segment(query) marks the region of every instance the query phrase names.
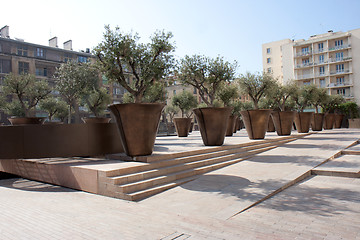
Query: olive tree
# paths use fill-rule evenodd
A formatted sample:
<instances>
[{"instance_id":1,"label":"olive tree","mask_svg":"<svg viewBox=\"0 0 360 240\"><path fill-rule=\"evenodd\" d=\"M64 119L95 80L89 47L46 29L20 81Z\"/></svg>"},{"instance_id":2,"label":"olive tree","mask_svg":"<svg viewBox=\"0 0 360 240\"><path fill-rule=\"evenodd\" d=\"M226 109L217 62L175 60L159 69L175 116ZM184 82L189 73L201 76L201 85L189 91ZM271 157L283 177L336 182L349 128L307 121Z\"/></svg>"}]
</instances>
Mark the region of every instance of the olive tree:
<instances>
[{"instance_id":1,"label":"olive tree","mask_svg":"<svg viewBox=\"0 0 360 240\"><path fill-rule=\"evenodd\" d=\"M232 107L233 104L236 99L240 97L239 96L238 87L234 84L226 83L222 83L216 95L219 100L223 103L225 107Z\"/></svg>"},{"instance_id":2,"label":"olive tree","mask_svg":"<svg viewBox=\"0 0 360 240\"><path fill-rule=\"evenodd\" d=\"M56 83L56 88L64 99L68 105L68 123L71 124L71 118L72 106L77 105L81 97L90 90L94 89L98 84L99 79L99 75L98 71L94 65L90 63L78 63L73 61L69 61L69 62L62 64L57 69L55 73Z\"/></svg>"},{"instance_id":3,"label":"olive tree","mask_svg":"<svg viewBox=\"0 0 360 240\"><path fill-rule=\"evenodd\" d=\"M105 88L101 88L97 89L95 88L87 93L84 97L85 104L88 109L95 117L99 117L104 114L105 109L106 111L107 105L111 102L111 98L110 96Z\"/></svg>"},{"instance_id":4,"label":"olive tree","mask_svg":"<svg viewBox=\"0 0 360 240\"><path fill-rule=\"evenodd\" d=\"M272 99L273 101L281 111L285 111L285 110L289 109L291 110L293 108L291 98L291 96L297 89L298 88L295 82L289 82L283 85L282 85L276 81L273 86L270 90L266 98L267 98L271 101Z\"/></svg>"},{"instance_id":5,"label":"olive tree","mask_svg":"<svg viewBox=\"0 0 360 240\"><path fill-rule=\"evenodd\" d=\"M231 63L224 60L223 57L218 57L214 59L200 55L194 55L192 56L186 56L180 60L180 65L178 69L178 76L180 80L183 84L192 86L197 89L200 96L202 100L207 106L212 107L215 105L216 95L220 87L223 82L229 82L234 79L235 73L237 66L237 62Z\"/></svg>"},{"instance_id":6,"label":"olive tree","mask_svg":"<svg viewBox=\"0 0 360 240\"><path fill-rule=\"evenodd\" d=\"M143 102L145 91L156 82L163 80L170 70L173 65L173 56L171 53L175 50L174 43L170 41L173 36L171 32L157 31L152 35L150 44L140 43L138 34L122 33L117 26L113 31L108 24L103 35L103 41L93 50L98 59L99 66L109 80L119 83L122 86L133 96L133 102L138 103ZM130 75L135 81L128 81Z\"/></svg>"},{"instance_id":7,"label":"olive tree","mask_svg":"<svg viewBox=\"0 0 360 240\"><path fill-rule=\"evenodd\" d=\"M31 117L35 116L35 108L40 102L48 97L51 92L51 90L47 82L41 80L37 80L35 76L30 74L26 74L16 75L12 73L6 76L3 82L3 95L12 95L12 102L9 103L7 102L4 103L4 110L9 114L14 115L20 117Z\"/></svg>"},{"instance_id":8,"label":"olive tree","mask_svg":"<svg viewBox=\"0 0 360 240\"><path fill-rule=\"evenodd\" d=\"M50 122L52 121L53 117L60 113L60 112L67 111L67 106L65 102L60 99L58 99L54 97L49 97L40 103L40 108L44 111L48 113L48 118Z\"/></svg>"},{"instance_id":9,"label":"olive tree","mask_svg":"<svg viewBox=\"0 0 360 240\"><path fill-rule=\"evenodd\" d=\"M181 114L183 118L191 109L192 109L196 107L198 103L196 98L191 92L187 91L183 91L179 94L175 95L172 99L172 105L179 108L181 110Z\"/></svg>"},{"instance_id":10,"label":"olive tree","mask_svg":"<svg viewBox=\"0 0 360 240\"><path fill-rule=\"evenodd\" d=\"M275 82L274 78L269 74L265 73L261 74L258 73L254 74L247 72L246 74L242 74L238 80L238 82L240 89L241 94L246 95L248 95L252 101L255 109L259 109L259 102L261 98L267 95L274 86Z\"/></svg>"},{"instance_id":11,"label":"olive tree","mask_svg":"<svg viewBox=\"0 0 360 240\"><path fill-rule=\"evenodd\" d=\"M294 90L291 95L291 99L293 100L295 104L295 108L296 108L298 112L303 112L305 108L306 108L311 106L313 97L316 92L317 87L316 86L312 84L313 85L304 85Z\"/></svg>"},{"instance_id":12,"label":"olive tree","mask_svg":"<svg viewBox=\"0 0 360 240\"><path fill-rule=\"evenodd\" d=\"M164 112L169 115L170 121L171 123L173 120L174 116L178 113L180 109L179 108L172 105L167 105L165 108Z\"/></svg>"}]
</instances>

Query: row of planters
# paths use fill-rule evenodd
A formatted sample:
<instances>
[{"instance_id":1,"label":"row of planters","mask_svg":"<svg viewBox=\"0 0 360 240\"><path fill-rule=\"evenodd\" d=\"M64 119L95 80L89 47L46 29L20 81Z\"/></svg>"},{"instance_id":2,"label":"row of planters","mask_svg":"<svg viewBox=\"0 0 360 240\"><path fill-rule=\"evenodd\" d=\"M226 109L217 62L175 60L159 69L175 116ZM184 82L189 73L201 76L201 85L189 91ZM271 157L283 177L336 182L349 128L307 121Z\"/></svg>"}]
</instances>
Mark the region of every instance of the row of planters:
<instances>
[{"instance_id":1,"label":"row of planters","mask_svg":"<svg viewBox=\"0 0 360 240\"><path fill-rule=\"evenodd\" d=\"M303 116L312 114L303 113L304 109L317 104L323 107L323 110L330 111L327 107L329 102L319 104L313 96L317 94L313 86L305 87L300 90L293 84L279 86L276 80L267 74L254 74L248 73L241 76L239 80L234 81L237 64L228 62L221 57L213 59L200 55L186 56L178 62L177 67L173 57L174 45L171 41L172 33L156 32L148 44L139 43L138 35L124 34L117 28L113 31L107 25L103 42L98 45L95 51L103 71L109 79L122 85L133 97L133 103L112 105L109 108L116 117L124 149L129 156L148 155L152 153L156 135L156 131L164 104L154 103L143 103L146 89L161 81L172 72L176 78L184 84L196 89L202 101L207 106L192 109L197 121L204 145L209 146L218 146L223 144L228 125L232 132L234 128L230 116L238 111L241 106L239 99L235 102L236 89L240 89L240 94L248 96L253 104L253 110L244 110L250 106L245 105L240 113L250 139L263 139L268 128L269 118L273 119L278 135L290 135L294 119L300 133L309 131L310 121L303 120ZM182 113L182 119L174 119L179 136L187 136L190 122L189 117L184 118L195 105L196 101L191 100L190 93L185 93L174 98L172 109L178 107ZM136 77L134 82L130 83L125 80L128 73ZM271 109L259 109L262 104L272 104ZM313 129L315 130L317 122L313 121ZM331 95L326 99L330 102ZM300 112L289 111L296 109Z\"/></svg>"},{"instance_id":2,"label":"row of planters","mask_svg":"<svg viewBox=\"0 0 360 240\"><path fill-rule=\"evenodd\" d=\"M16 75L11 73L4 78L2 91L3 95L0 99L0 109L3 109L6 114L12 116L9 120L11 124L15 125L20 124L42 124L46 117L36 117L35 114L39 110L47 113L49 122L47 123L61 123L67 118L70 124L72 114L74 110L73 106L85 105L89 112L99 120L108 122L111 118L99 118L104 115L104 111L111 100L105 89L98 86L98 71L92 64L88 63L79 64L74 62L69 62L60 66L57 70L55 74L57 80L55 88L59 93L60 97L55 97L47 81L36 79L35 75L27 74ZM84 118L83 122L93 121L92 119ZM52 122L54 117L62 122Z\"/></svg>"}]
</instances>

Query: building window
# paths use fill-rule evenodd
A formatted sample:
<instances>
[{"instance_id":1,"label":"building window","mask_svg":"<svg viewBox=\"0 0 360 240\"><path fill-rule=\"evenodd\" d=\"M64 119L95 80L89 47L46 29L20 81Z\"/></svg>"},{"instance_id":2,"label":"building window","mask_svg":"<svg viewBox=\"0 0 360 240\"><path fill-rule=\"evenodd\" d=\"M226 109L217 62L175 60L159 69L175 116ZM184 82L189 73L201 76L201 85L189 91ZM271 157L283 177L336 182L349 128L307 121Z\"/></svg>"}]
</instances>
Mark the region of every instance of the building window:
<instances>
[{"instance_id":1,"label":"building window","mask_svg":"<svg viewBox=\"0 0 360 240\"><path fill-rule=\"evenodd\" d=\"M304 66L308 66L309 64L309 58L305 59L302 59L302 63Z\"/></svg>"},{"instance_id":2,"label":"building window","mask_svg":"<svg viewBox=\"0 0 360 240\"><path fill-rule=\"evenodd\" d=\"M309 54L309 47L303 47L301 51L303 55L305 55Z\"/></svg>"},{"instance_id":3,"label":"building window","mask_svg":"<svg viewBox=\"0 0 360 240\"><path fill-rule=\"evenodd\" d=\"M78 56L78 62L83 63L87 62L87 60L88 58L84 56Z\"/></svg>"},{"instance_id":4,"label":"building window","mask_svg":"<svg viewBox=\"0 0 360 240\"><path fill-rule=\"evenodd\" d=\"M267 48L266 52L267 50L267 54L270 54L271 53L271 49L269 48Z\"/></svg>"},{"instance_id":5,"label":"building window","mask_svg":"<svg viewBox=\"0 0 360 240\"><path fill-rule=\"evenodd\" d=\"M303 85L310 85L310 81L305 81L307 82L303 82Z\"/></svg>"},{"instance_id":6,"label":"building window","mask_svg":"<svg viewBox=\"0 0 360 240\"><path fill-rule=\"evenodd\" d=\"M337 94L340 95L345 96L346 95L346 91L343 87L343 89L337 89Z\"/></svg>"},{"instance_id":7,"label":"building window","mask_svg":"<svg viewBox=\"0 0 360 240\"><path fill-rule=\"evenodd\" d=\"M336 80L337 85L343 85L345 83L344 78L345 77L337 77Z\"/></svg>"},{"instance_id":8,"label":"building window","mask_svg":"<svg viewBox=\"0 0 360 240\"><path fill-rule=\"evenodd\" d=\"M271 58L267 58L267 62L268 64L271 63Z\"/></svg>"},{"instance_id":9,"label":"building window","mask_svg":"<svg viewBox=\"0 0 360 240\"><path fill-rule=\"evenodd\" d=\"M336 40L335 43L335 47L338 47L343 46L343 40Z\"/></svg>"},{"instance_id":10,"label":"building window","mask_svg":"<svg viewBox=\"0 0 360 240\"><path fill-rule=\"evenodd\" d=\"M176 90L173 90L173 94L175 97L176 94Z\"/></svg>"},{"instance_id":11,"label":"building window","mask_svg":"<svg viewBox=\"0 0 360 240\"><path fill-rule=\"evenodd\" d=\"M326 67L322 66L320 68L319 66L319 71L320 75L325 75L325 68Z\"/></svg>"},{"instance_id":12,"label":"building window","mask_svg":"<svg viewBox=\"0 0 360 240\"><path fill-rule=\"evenodd\" d=\"M29 72L29 63L25 62L19 62L18 65L18 73L21 74L28 74Z\"/></svg>"},{"instance_id":13,"label":"building window","mask_svg":"<svg viewBox=\"0 0 360 240\"><path fill-rule=\"evenodd\" d=\"M0 58L0 73L10 73L11 69L11 61L9 60L1 60Z\"/></svg>"},{"instance_id":14,"label":"building window","mask_svg":"<svg viewBox=\"0 0 360 240\"><path fill-rule=\"evenodd\" d=\"M0 43L0 52L2 52L2 45Z\"/></svg>"},{"instance_id":15,"label":"building window","mask_svg":"<svg viewBox=\"0 0 360 240\"><path fill-rule=\"evenodd\" d=\"M343 52L339 52L335 54L336 56L336 61L342 61L343 59Z\"/></svg>"},{"instance_id":16,"label":"building window","mask_svg":"<svg viewBox=\"0 0 360 240\"><path fill-rule=\"evenodd\" d=\"M36 75L39 76L47 76L47 68L36 68Z\"/></svg>"},{"instance_id":17,"label":"building window","mask_svg":"<svg viewBox=\"0 0 360 240\"><path fill-rule=\"evenodd\" d=\"M28 56L28 47L26 46L18 46L17 49L17 55L24 56Z\"/></svg>"},{"instance_id":18,"label":"building window","mask_svg":"<svg viewBox=\"0 0 360 240\"><path fill-rule=\"evenodd\" d=\"M267 72L270 73L272 73L272 70L270 66L268 69L267 67Z\"/></svg>"},{"instance_id":19,"label":"building window","mask_svg":"<svg viewBox=\"0 0 360 240\"><path fill-rule=\"evenodd\" d=\"M325 79L320 79L320 87L324 88L326 86L326 82Z\"/></svg>"},{"instance_id":20,"label":"building window","mask_svg":"<svg viewBox=\"0 0 360 240\"><path fill-rule=\"evenodd\" d=\"M319 43L318 46L318 50L319 52L323 52L323 43Z\"/></svg>"},{"instance_id":21,"label":"building window","mask_svg":"<svg viewBox=\"0 0 360 240\"><path fill-rule=\"evenodd\" d=\"M197 94L197 90L194 86L193 94Z\"/></svg>"},{"instance_id":22,"label":"building window","mask_svg":"<svg viewBox=\"0 0 360 240\"><path fill-rule=\"evenodd\" d=\"M344 72L344 64L340 64L336 65L336 72L339 73Z\"/></svg>"},{"instance_id":23,"label":"building window","mask_svg":"<svg viewBox=\"0 0 360 240\"><path fill-rule=\"evenodd\" d=\"M45 58L45 49L41 48L36 48L35 56L41 58Z\"/></svg>"},{"instance_id":24,"label":"building window","mask_svg":"<svg viewBox=\"0 0 360 240\"><path fill-rule=\"evenodd\" d=\"M65 63L68 62L72 60L72 56L69 54L65 54L64 57L64 61Z\"/></svg>"},{"instance_id":25,"label":"building window","mask_svg":"<svg viewBox=\"0 0 360 240\"><path fill-rule=\"evenodd\" d=\"M324 55L319 55L319 63L324 63Z\"/></svg>"}]
</instances>

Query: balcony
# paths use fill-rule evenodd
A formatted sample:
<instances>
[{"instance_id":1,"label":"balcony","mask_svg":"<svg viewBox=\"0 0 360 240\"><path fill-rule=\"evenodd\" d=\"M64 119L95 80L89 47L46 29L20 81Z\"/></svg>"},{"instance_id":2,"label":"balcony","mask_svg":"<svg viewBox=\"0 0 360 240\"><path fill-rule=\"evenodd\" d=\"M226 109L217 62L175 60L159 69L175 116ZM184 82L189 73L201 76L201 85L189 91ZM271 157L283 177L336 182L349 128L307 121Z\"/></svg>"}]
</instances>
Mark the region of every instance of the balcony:
<instances>
[{"instance_id":1,"label":"balcony","mask_svg":"<svg viewBox=\"0 0 360 240\"><path fill-rule=\"evenodd\" d=\"M306 63L298 64L294 67L297 68L303 68L310 67L314 65L314 63L310 62Z\"/></svg>"},{"instance_id":2,"label":"balcony","mask_svg":"<svg viewBox=\"0 0 360 240\"><path fill-rule=\"evenodd\" d=\"M329 63L334 63L347 61L351 61L352 59L352 57L344 57L342 58L331 58L329 59Z\"/></svg>"},{"instance_id":3,"label":"balcony","mask_svg":"<svg viewBox=\"0 0 360 240\"><path fill-rule=\"evenodd\" d=\"M300 80L311 79L314 77L314 74L306 74L302 75L298 75L296 78L296 80Z\"/></svg>"},{"instance_id":4,"label":"balcony","mask_svg":"<svg viewBox=\"0 0 360 240\"><path fill-rule=\"evenodd\" d=\"M299 57L308 56L312 54L312 51L308 51L304 52L297 52L295 55L295 57Z\"/></svg>"},{"instance_id":5,"label":"balcony","mask_svg":"<svg viewBox=\"0 0 360 240\"><path fill-rule=\"evenodd\" d=\"M348 69L344 69L346 70L338 71L331 71L330 74L331 75L348 74L352 72Z\"/></svg>"},{"instance_id":6,"label":"balcony","mask_svg":"<svg viewBox=\"0 0 360 240\"><path fill-rule=\"evenodd\" d=\"M326 88L339 88L350 87L354 85L350 82L345 82L343 83L332 83L328 84Z\"/></svg>"},{"instance_id":7,"label":"balcony","mask_svg":"<svg viewBox=\"0 0 360 240\"><path fill-rule=\"evenodd\" d=\"M351 48L351 44L344 44L346 45L337 46L329 48L329 51L335 51L344 49L349 48Z\"/></svg>"}]
</instances>

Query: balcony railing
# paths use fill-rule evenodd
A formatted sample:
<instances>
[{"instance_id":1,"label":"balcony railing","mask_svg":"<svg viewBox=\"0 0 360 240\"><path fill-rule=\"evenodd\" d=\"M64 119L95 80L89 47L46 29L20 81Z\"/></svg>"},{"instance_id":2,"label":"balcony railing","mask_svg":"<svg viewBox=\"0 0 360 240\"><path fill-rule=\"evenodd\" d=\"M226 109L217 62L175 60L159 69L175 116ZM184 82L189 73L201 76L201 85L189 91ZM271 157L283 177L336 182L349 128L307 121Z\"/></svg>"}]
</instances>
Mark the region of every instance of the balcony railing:
<instances>
[{"instance_id":1,"label":"balcony railing","mask_svg":"<svg viewBox=\"0 0 360 240\"><path fill-rule=\"evenodd\" d=\"M346 70L338 71L334 71L330 72L330 75L344 74L352 72L348 69L344 69Z\"/></svg>"},{"instance_id":2,"label":"balcony railing","mask_svg":"<svg viewBox=\"0 0 360 240\"><path fill-rule=\"evenodd\" d=\"M331 83L327 85L327 88L334 88L347 87L352 86L354 85L350 82L344 82L342 83Z\"/></svg>"},{"instance_id":3,"label":"balcony railing","mask_svg":"<svg viewBox=\"0 0 360 240\"><path fill-rule=\"evenodd\" d=\"M351 44L344 44L346 45L337 46L329 48L328 50L331 51L342 50L340 49L350 48L351 46Z\"/></svg>"},{"instance_id":4,"label":"balcony railing","mask_svg":"<svg viewBox=\"0 0 360 240\"><path fill-rule=\"evenodd\" d=\"M347 61L352 60L352 57L345 57L341 58L330 58L329 61L330 63L339 62Z\"/></svg>"},{"instance_id":5,"label":"balcony railing","mask_svg":"<svg viewBox=\"0 0 360 240\"><path fill-rule=\"evenodd\" d=\"M296 67L297 68L301 68L310 67L314 65L312 62L308 62L308 63L297 64Z\"/></svg>"},{"instance_id":6,"label":"balcony railing","mask_svg":"<svg viewBox=\"0 0 360 240\"><path fill-rule=\"evenodd\" d=\"M305 74L303 75L298 75L296 78L296 80L310 79L314 77L314 74Z\"/></svg>"},{"instance_id":7,"label":"balcony railing","mask_svg":"<svg viewBox=\"0 0 360 240\"><path fill-rule=\"evenodd\" d=\"M312 54L312 51L308 51L304 52L297 52L295 56L298 57L303 56L307 56Z\"/></svg>"}]
</instances>

